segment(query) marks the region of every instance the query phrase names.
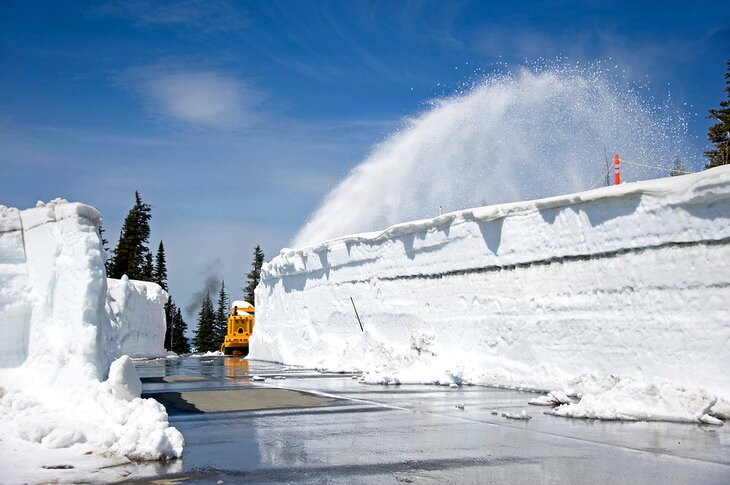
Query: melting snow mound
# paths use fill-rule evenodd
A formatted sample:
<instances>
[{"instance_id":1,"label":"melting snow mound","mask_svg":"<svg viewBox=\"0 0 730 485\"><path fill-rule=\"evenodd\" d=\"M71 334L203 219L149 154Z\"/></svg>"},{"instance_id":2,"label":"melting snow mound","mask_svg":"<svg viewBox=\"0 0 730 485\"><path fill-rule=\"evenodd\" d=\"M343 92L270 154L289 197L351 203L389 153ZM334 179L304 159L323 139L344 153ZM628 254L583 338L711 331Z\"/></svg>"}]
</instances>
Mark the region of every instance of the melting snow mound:
<instances>
[{"instance_id":1,"label":"melting snow mound","mask_svg":"<svg viewBox=\"0 0 730 485\"><path fill-rule=\"evenodd\" d=\"M175 428L169 426L165 409L154 400L140 398L141 384L129 357L121 356L119 321L110 312L102 246L98 234L100 215L93 207L58 199L26 211L0 206L0 482L55 481L57 472L42 467L71 463L73 468L93 471L101 465L117 464L137 460L156 460L180 457L184 438ZM68 479L87 481L86 477L69 472Z\"/></svg>"},{"instance_id":2,"label":"melting snow mound","mask_svg":"<svg viewBox=\"0 0 730 485\"><path fill-rule=\"evenodd\" d=\"M389 227L385 231L347 236L296 250L286 249L263 268L261 282L256 290L257 322L249 357L328 369L362 371L364 383L463 383L555 392L541 403L559 405L554 414L576 417L707 422L726 413L729 394L730 333L730 166L684 176L627 184L545 199L470 209ZM360 330L351 296L365 329Z\"/></svg>"}]
</instances>

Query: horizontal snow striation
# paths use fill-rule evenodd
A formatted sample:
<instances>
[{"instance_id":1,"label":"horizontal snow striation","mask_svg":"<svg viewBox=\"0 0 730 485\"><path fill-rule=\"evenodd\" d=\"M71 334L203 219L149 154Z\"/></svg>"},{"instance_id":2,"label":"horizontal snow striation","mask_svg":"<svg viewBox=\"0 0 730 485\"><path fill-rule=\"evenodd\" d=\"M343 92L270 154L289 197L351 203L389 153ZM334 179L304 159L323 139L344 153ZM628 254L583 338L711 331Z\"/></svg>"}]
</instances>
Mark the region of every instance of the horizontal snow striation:
<instances>
[{"instance_id":1,"label":"horizontal snow striation","mask_svg":"<svg viewBox=\"0 0 730 485\"><path fill-rule=\"evenodd\" d=\"M264 266L264 277L276 277L325 269L330 271L341 267L359 267L375 262L382 270L378 276L388 276L388 270L399 276L412 267L410 274L441 272L425 270L441 264L445 252L440 250L446 243L451 254L462 248L467 252L447 265L448 271L465 270L478 267L499 267L572 257L598 255L673 243L694 243L727 239L730 235L730 225L718 224L718 219L727 221L730 205L726 192L730 174L725 166L705 172L674 178L627 184L553 198L472 209L451 213L432 219L399 224L384 231L343 237L298 250L282 249L280 256ZM387 254L393 265L383 267L382 255Z\"/></svg>"},{"instance_id":2,"label":"horizontal snow striation","mask_svg":"<svg viewBox=\"0 0 730 485\"><path fill-rule=\"evenodd\" d=\"M365 371L370 382L461 382L541 390L563 390L580 394L586 390L572 383L584 376L632 376L642 382L665 379L677 388L705 388L701 396L730 397L730 387L724 369L730 368L728 302L730 298L730 166L691 175L624 185L560 197L456 212L432 219L397 225L379 233L343 237L299 250L286 250L265 266L256 292L257 326L251 341L251 357L312 366ZM698 410L683 410L674 417L698 416L709 405L698 397ZM361 332L349 297L353 297L365 329Z\"/></svg>"},{"instance_id":3,"label":"horizontal snow striation","mask_svg":"<svg viewBox=\"0 0 730 485\"><path fill-rule=\"evenodd\" d=\"M486 266L429 273L420 272L412 274L405 274L379 277L376 275L360 274L359 278L340 282L341 283L355 283L371 281L374 279L389 280L422 279L431 279L473 274L502 271L506 271L538 265L551 265L565 263L573 261L582 261L609 258L613 258L630 253L640 254L648 250L672 247L709 246L725 246L730 245L730 237L718 240L683 242L670 242L655 246L635 248L626 248L619 250L600 253L573 255L567 255L559 258L555 257L547 259L515 264ZM325 270L316 270L311 273L314 273Z\"/></svg>"}]
</instances>

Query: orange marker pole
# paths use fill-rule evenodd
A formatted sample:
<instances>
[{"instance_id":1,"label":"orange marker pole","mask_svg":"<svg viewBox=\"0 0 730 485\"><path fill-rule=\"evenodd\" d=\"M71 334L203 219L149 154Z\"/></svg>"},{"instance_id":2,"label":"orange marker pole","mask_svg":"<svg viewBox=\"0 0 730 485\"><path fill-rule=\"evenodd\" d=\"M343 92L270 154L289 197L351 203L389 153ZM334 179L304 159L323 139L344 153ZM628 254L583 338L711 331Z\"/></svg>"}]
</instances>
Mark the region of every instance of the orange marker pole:
<instances>
[{"instance_id":1,"label":"orange marker pole","mask_svg":"<svg viewBox=\"0 0 730 485\"><path fill-rule=\"evenodd\" d=\"M620 185L621 181L620 170L620 159L618 153L616 153L615 156L614 161L615 181L615 185Z\"/></svg>"}]
</instances>

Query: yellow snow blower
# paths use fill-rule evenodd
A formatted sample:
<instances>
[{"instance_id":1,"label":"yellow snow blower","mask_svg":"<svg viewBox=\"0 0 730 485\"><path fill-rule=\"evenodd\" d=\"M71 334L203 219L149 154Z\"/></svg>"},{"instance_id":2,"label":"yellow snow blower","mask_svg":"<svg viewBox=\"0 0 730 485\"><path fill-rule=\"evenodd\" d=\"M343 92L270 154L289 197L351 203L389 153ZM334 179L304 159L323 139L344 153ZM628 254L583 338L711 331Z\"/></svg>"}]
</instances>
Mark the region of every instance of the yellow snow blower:
<instances>
[{"instance_id":1,"label":"yellow snow blower","mask_svg":"<svg viewBox=\"0 0 730 485\"><path fill-rule=\"evenodd\" d=\"M221 346L221 351L226 355L246 356L249 351L249 339L252 333L254 325L255 311L254 307L246 301L237 300L232 302L227 324L227 333Z\"/></svg>"}]
</instances>

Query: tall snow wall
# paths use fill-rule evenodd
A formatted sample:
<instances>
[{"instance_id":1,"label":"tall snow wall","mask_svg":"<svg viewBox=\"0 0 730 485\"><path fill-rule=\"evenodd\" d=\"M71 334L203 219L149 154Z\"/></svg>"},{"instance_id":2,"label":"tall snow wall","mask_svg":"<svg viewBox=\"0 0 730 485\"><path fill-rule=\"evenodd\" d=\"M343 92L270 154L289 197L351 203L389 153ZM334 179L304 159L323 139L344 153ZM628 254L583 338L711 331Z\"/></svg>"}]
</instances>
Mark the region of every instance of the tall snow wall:
<instances>
[{"instance_id":1,"label":"tall snow wall","mask_svg":"<svg viewBox=\"0 0 730 485\"><path fill-rule=\"evenodd\" d=\"M595 384L620 376L671 382L674 386L701 387L715 396L730 397L730 351L730 166L685 176L628 184L547 199L464 210L430 219L395 225L382 232L347 236L297 250L285 249L264 267L256 295L257 322L251 345L251 357L311 366L365 371L373 382L463 382L539 390L562 389L580 394L589 382ZM365 330L360 329L350 297L354 300Z\"/></svg>"},{"instance_id":2,"label":"tall snow wall","mask_svg":"<svg viewBox=\"0 0 730 485\"><path fill-rule=\"evenodd\" d=\"M119 317L140 312L117 300L109 303L102 245L98 233L100 214L93 207L58 199L47 204L39 203L36 208L21 211L0 205L0 471L0 481L17 468L15 460L33 457L52 460L54 450L66 450L80 459L88 454L125 456L130 459L155 459L180 457L183 445L182 435L169 425L164 407L152 399L140 399L141 384L129 357L121 357L120 340L128 333ZM124 291L127 298L134 298L141 293L135 282L109 280L113 289ZM141 305L142 309L162 309L164 293L160 290L155 300ZM162 345L162 337L154 345ZM164 317L161 323L164 336ZM110 312L116 306L115 316Z\"/></svg>"},{"instance_id":3,"label":"tall snow wall","mask_svg":"<svg viewBox=\"0 0 730 485\"><path fill-rule=\"evenodd\" d=\"M164 347L164 340L166 328L164 306L168 300L168 295L160 286L154 283L127 279L126 275L119 279L107 279L109 309L112 319L112 327L120 349L121 354L133 357L160 357L166 355Z\"/></svg>"},{"instance_id":4,"label":"tall snow wall","mask_svg":"<svg viewBox=\"0 0 730 485\"><path fill-rule=\"evenodd\" d=\"M113 358L113 337L105 305L107 291L102 250L96 230L101 216L94 208L81 204L55 201L22 211L14 208L0 207L0 319L2 323L0 343L0 368L13 367L26 363L30 368L37 362L59 362L64 364L60 371L103 378Z\"/></svg>"}]
</instances>

